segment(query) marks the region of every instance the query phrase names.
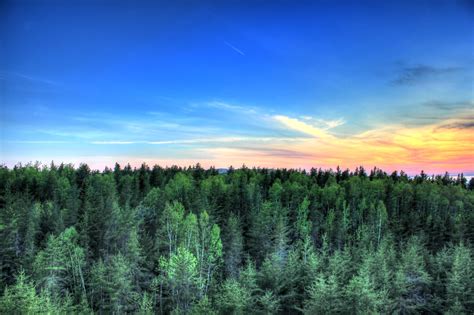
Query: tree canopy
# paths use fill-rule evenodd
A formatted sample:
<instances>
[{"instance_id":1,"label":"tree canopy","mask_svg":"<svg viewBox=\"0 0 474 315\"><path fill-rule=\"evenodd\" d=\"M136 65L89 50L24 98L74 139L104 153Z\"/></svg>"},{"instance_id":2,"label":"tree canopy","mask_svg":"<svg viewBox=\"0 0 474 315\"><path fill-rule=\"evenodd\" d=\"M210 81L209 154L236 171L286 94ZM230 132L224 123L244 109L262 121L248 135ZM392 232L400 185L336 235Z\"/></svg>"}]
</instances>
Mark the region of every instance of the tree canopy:
<instances>
[{"instance_id":1,"label":"tree canopy","mask_svg":"<svg viewBox=\"0 0 474 315\"><path fill-rule=\"evenodd\" d=\"M361 167L351 171L313 169L309 171L289 169L242 168L219 172L214 169L148 166L144 164L138 168L116 166L101 172L91 170L87 165L53 165L47 167L29 164L12 168L0 167L0 313L79 313L242 314L423 313L474 314L474 184L463 177L452 178L447 175L429 177L424 173L410 178L404 172L388 174L379 169L368 171Z\"/></svg>"}]
</instances>

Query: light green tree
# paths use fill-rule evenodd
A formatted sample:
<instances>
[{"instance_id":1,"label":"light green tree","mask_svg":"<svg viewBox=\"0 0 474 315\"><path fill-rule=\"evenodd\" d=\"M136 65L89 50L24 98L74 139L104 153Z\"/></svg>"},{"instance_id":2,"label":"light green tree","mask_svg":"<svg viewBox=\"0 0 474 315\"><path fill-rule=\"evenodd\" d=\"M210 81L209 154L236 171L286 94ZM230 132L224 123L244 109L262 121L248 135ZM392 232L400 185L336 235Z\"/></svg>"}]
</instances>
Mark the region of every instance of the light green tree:
<instances>
[{"instance_id":1,"label":"light green tree","mask_svg":"<svg viewBox=\"0 0 474 315\"><path fill-rule=\"evenodd\" d=\"M10 287L7 287L0 298L0 314L9 314L13 313L18 314L59 314L74 313L79 311L83 314L90 314L92 313L86 302L75 307L70 296L64 296L63 298L53 297L48 290L44 290L39 293L37 293L33 282L29 280L22 270L17 276L15 284Z\"/></svg>"},{"instance_id":2,"label":"light green tree","mask_svg":"<svg viewBox=\"0 0 474 315\"><path fill-rule=\"evenodd\" d=\"M252 302L252 296L248 289L242 285L234 278L228 278L220 287L216 299L216 304L219 308L221 314L246 314Z\"/></svg>"},{"instance_id":3,"label":"light green tree","mask_svg":"<svg viewBox=\"0 0 474 315\"><path fill-rule=\"evenodd\" d=\"M133 275L130 266L130 262L120 253L111 258L108 268L108 284L106 291L109 296L111 309L114 313L119 313L133 311L136 306L134 305L137 297L133 282Z\"/></svg>"},{"instance_id":4,"label":"light green tree","mask_svg":"<svg viewBox=\"0 0 474 315\"><path fill-rule=\"evenodd\" d=\"M386 302L386 292L382 290L377 290L372 280L369 267L370 267L370 260L368 257L362 265L357 275L352 278L346 288L347 303L352 306L351 307L350 311L357 314L376 314L381 312L383 307Z\"/></svg>"},{"instance_id":5,"label":"light green tree","mask_svg":"<svg viewBox=\"0 0 474 315\"><path fill-rule=\"evenodd\" d=\"M94 306L102 312L113 312L117 313L134 311L140 305L136 305L139 299L133 280L132 270L129 262L123 254L119 253L117 255L111 256L105 264L101 259L93 265L91 272L90 288Z\"/></svg>"},{"instance_id":6,"label":"light green tree","mask_svg":"<svg viewBox=\"0 0 474 315\"><path fill-rule=\"evenodd\" d=\"M303 201L298 208L297 213L297 219L295 223L295 228L296 240L300 242L304 242L311 235L312 225L311 221L309 219L309 209L310 201L306 196Z\"/></svg>"},{"instance_id":7,"label":"light green tree","mask_svg":"<svg viewBox=\"0 0 474 315\"><path fill-rule=\"evenodd\" d=\"M198 224L199 222L199 237L196 246L196 251L197 265L199 273L201 288L201 296L206 295L214 272L221 260L222 256L222 244L220 234L220 229L216 224L212 224L206 210L200 213Z\"/></svg>"},{"instance_id":8,"label":"light green tree","mask_svg":"<svg viewBox=\"0 0 474 315\"><path fill-rule=\"evenodd\" d=\"M280 301L278 297L271 291L267 290L258 298L259 312L259 313L264 314L277 314L281 308L280 305Z\"/></svg>"},{"instance_id":9,"label":"light green tree","mask_svg":"<svg viewBox=\"0 0 474 315\"><path fill-rule=\"evenodd\" d=\"M189 313L192 315L217 315L217 313L209 300L207 296L202 297L198 302L194 303Z\"/></svg>"},{"instance_id":10,"label":"light green tree","mask_svg":"<svg viewBox=\"0 0 474 315\"><path fill-rule=\"evenodd\" d=\"M313 314L331 314L344 312L345 306L342 300L343 290L340 286L335 276L331 275L328 277L323 274L320 274L308 289L309 297L306 301L303 310L304 314L312 315Z\"/></svg>"},{"instance_id":11,"label":"light green tree","mask_svg":"<svg viewBox=\"0 0 474 315\"><path fill-rule=\"evenodd\" d=\"M189 310L192 304L196 299L198 294L198 290L200 286L200 281L198 269L198 262L195 256L187 249L183 247L179 247L168 259L162 257L160 261L160 266L165 278L166 285L169 289L171 298L175 309L185 312Z\"/></svg>"},{"instance_id":12,"label":"light green tree","mask_svg":"<svg viewBox=\"0 0 474 315\"><path fill-rule=\"evenodd\" d=\"M456 309L466 313L471 313L474 309L474 270L471 250L462 243L455 247L453 261L451 270L448 275L447 283L446 287L447 291L447 303L451 309Z\"/></svg>"},{"instance_id":13,"label":"light green tree","mask_svg":"<svg viewBox=\"0 0 474 315\"><path fill-rule=\"evenodd\" d=\"M17 277L16 282L13 286L6 288L0 300L0 313L5 314L15 310L19 313L33 313L38 312L41 308L41 302L36 293L35 287L27 278L24 272L22 270Z\"/></svg>"},{"instance_id":14,"label":"light green tree","mask_svg":"<svg viewBox=\"0 0 474 315\"><path fill-rule=\"evenodd\" d=\"M85 255L84 251L78 244L78 232L72 227L65 230L58 237L50 236L45 249L39 252L36 256L34 264L34 268L37 281L41 288L46 290L55 296L64 296L68 294L73 294L78 301L83 296L87 295L84 276L85 260Z\"/></svg>"},{"instance_id":15,"label":"light green tree","mask_svg":"<svg viewBox=\"0 0 474 315\"><path fill-rule=\"evenodd\" d=\"M161 237L167 249L168 254L169 258L176 250L179 244L179 237L181 232L181 228L183 221L185 211L183 205L177 202L167 203L161 218L161 231L162 229Z\"/></svg>"}]
</instances>

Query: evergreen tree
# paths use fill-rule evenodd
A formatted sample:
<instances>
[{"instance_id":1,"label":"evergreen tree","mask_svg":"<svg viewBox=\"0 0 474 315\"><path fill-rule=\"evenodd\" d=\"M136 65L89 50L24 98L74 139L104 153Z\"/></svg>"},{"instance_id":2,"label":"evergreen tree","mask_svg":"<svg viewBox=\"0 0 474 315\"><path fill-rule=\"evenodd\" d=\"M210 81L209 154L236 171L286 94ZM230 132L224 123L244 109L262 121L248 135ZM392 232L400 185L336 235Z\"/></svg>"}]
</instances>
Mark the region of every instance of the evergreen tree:
<instances>
[{"instance_id":1,"label":"evergreen tree","mask_svg":"<svg viewBox=\"0 0 474 315\"><path fill-rule=\"evenodd\" d=\"M308 289L309 295L309 299L305 301L304 314L330 314L343 312L347 309L342 299L343 291L334 275L327 277L320 273Z\"/></svg>"},{"instance_id":2,"label":"evergreen tree","mask_svg":"<svg viewBox=\"0 0 474 315\"><path fill-rule=\"evenodd\" d=\"M199 287L201 286L198 268L198 261L194 255L190 251L183 247L179 247L176 251L170 255L169 259L162 258L160 261L161 270L165 276L166 286L168 288L173 305L174 310L185 312L189 310L192 304L197 298Z\"/></svg>"},{"instance_id":3,"label":"evergreen tree","mask_svg":"<svg viewBox=\"0 0 474 315\"><path fill-rule=\"evenodd\" d=\"M225 269L228 276L236 278L238 276L238 272L242 262L243 250L243 238L241 228L240 219L234 214L232 212L227 221L223 242L225 265Z\"/></svg>"},{"instance_id":4,"label":"evergreen tree","mask_svg":"<svg viewBox=\"0 0 474 315\"><path fill-rule=\"evenodd\" d=\"M425 311L429 308L431 295L429 291L429 287L431 282L431 278L426 269L425 254L421 242L418 238L411 238L406 245L401 258L401 263L395 275L395 311L400 313Z\"/></svg>"},{"instance_id":5,"label":"evergreen tree","mask_svg":"<svg viewBox=\"0 0 474 315\"><path fill-rule=\"evenodd\" d=\"M247 311L250 311L250 306L252 303L252 298L251 294L247 288L243 286L234 278L231 278L224 281L220 288L216 299L216 303L219 309L221 314L247 314Z\"/></svg>"},{"instance_id":6,"label":"evergreen tree","mask_svg":"<svg viewBox=\"0 0 474 315\"><path fill-rule=\"evenodd\" d=\"M455 247L453 255L454 255L452 267L449 273L446 286L447 292L447 304L450 310L457 310L466 313L470 313L474 311L474 272L472 255L472 251L462 243Z\"/></svg>"},{"instance_id":7,"label":"evergreen tree","mask_svg":"<svg viewBox=\"0 0 474 315\"><path fill-rule=\"evenodd\" d=\"M34 264L34 268L37 282L42 289L47 291L54 296L61 297L71 294L75 297L76 301L80 301L82 297L87 295L84 276L85 264L85 255L84 251L78 244L78 234L73 227L67 229L57 237L50 236L45 249L39 252L36 256Z\"/></svg>"}]
</instances>

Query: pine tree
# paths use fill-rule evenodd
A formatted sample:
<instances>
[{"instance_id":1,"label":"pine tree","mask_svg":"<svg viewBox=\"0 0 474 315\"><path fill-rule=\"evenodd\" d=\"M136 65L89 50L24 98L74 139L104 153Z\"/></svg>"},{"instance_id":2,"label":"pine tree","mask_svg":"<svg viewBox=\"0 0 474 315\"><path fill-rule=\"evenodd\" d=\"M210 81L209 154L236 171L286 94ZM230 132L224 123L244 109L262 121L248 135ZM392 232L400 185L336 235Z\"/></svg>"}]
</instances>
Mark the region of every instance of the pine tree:
<instances>
[{"instance_id":1,"label":"pine tree","mask_svg":"<svg viewBox=\"0 0 474 315\"><path fill-rule=\"evenodd\" d=\"M243 238L241 228L240 219L234 214L232 212L227 221L223 242L225 265L226 274L230 277L236 278L238 276L238 272L242 262L243 250Z\"/></svg>"},{"instance_id":2,"label":"pine tree","mask_svg":"<svg viewBox=\"0 0 474 315\"><path fill-rule=\"evenodd\" d=\"M456 309L466 313L470 313L474 311L474 272L472 255L472 251L462 243L455 247L453 255L454 255L451 271L449 272L446 286L447 292L447 305L452 309Z\"/></svg>"},{"instance_id":3,"label":"pine tree","mask_svg":"<svg viewBox=\"0 0 474 315\"><path fill-rule=\"evenodd\" d=\"M358 272L350 281L346 288L347 304L351 306L351 313L353 312L357 314L373 314L380 313L383 309L386 298L387 292L383 290L377 290L376 288L370 272L371 257L367 257L365 262L363 263Z\"/></svg>"},{"instance_id":4,"label":"pine tree","mask_svg":"<svg viewBox=\"0 0 474 315\"><path fill-rule=\"evenodd\" d=\"M249 249L253 257L257 263L261 263L266 256L272 251L272 242L271 235L272 237L273 220L274 222L272 204L266 201L261 208L253 208L250 216L249 245Z\"/></svg>"},{"instance_id":5,"label":"pine tree","mask_svg":"<svg viewBox=\"0 0 474 315\"><path fill-rule=\"evenodd\" d=\"M430 303L430 297L429 287L431 282L431 278L426 269L425 254L421 242L418 238L415 237L410 239L402 253L400 265L395 275L395 311L403 313L406 312L420 312L426 310Z\"/></svg>"},{"instance_id":6,"label":"pine tree","mask_svg":"<svg viewBox=\"0 0 474 315\"><path fill-rule=\"evenodd\" d=\"M280 308L280 302L278 297L271 291L266 290L258 299L259 311L259 313L264 314L276 314L279 312Z\"/></svg>"},{"instance_id":7,"label":"pine tree","mask_svg":"<svg viewBox=\"0 0 474 315\"><path fill-rule=\"evenodd\" d=\"M110 257L106 263L100 260L94 264L92 268L89 286L91 291L91 299L95 308L103 312L112 312L119 313L132 311L140 306L136 305L139 298L133 280L133 275L128 260L120 253Z\"/></svg>"},{"instance_id":8,"label":"pine tree","mask_svg":"<svg viewBox=\"0 0 474 315\"><path fill-rule=\"evenodd\" d=\"M47 291L54 296L63 297L71 293L78 302L83 295L87 295L84 276L85 260L85 255L84 251L78 244L78 234L73 227L67 229L57 237L50 236L45 249L39 252L36 256L34 264L34 269L38 283L42 289Z\"/></svg>"},{"instance_id":9,"label":"pine tree","mask_svg":"<svg viewBox=\"0 0 474 315\"><path fill-rule=\"evenodd\" d=\"M246 314L250 310L250 306L252 302L252 296L248 289L240 284L235 278L231 278L226 280L225 280L219 289L218 294L216 298L216 303L219 308L221 314L233 314L237 315L242 314Z\"/></svg>"},{"instance_id":10,"label":"pine tree","mask_svg":"<svg viewBox=\"0 0 474 315\"><path fill-rule=\"evenodd\" d=\"M175 310L185 312L189 310L193 302L197 299L200 282L198 267L198 262L195 256L190 251L183 247L180 247L170 255L169 259L162 258L160 261L160 267L165 277L166 285L169 291L173 305Z\"/></svg>"},{"instance_id":11,"label":"pine tree","mask_svg":"<svg viewBox=\"0 0 474 315\"><path fill-rule=\"evenodd\" d=\"M309 207L310 203L308 198L305 198L298 208L297 215L297 219L295 225L295 239L299 242L304 242L311 235L312 225L311 221L309 219Z\"/></svg>"},{"instance_id":12,"label":"pine tree","mask_svg":"<svg viewBox=\"0 0 474 315\"><path fill-rule=\"evenodd\" d=\"M133 311L136 306L134 305L137 298L137 294L134 287L133 280L133 275L130 267L130 263L122 254L117 254L111 258L107 267L108 281L108 286L106 287L106 291L109 297L110 305L110 310L115 313L119 313Z\"/></svg>"},{"instance_id":13,"label":"pine tree","mask_svg":"<svg viewBox=\"0 0 474 315\"><path fill-rule=\"evenodd\" d=\"M304 314L330 314L344 312L345 310L345 306L342 300L343 291L334 275L327 276L320 274L308 289L309 294L309 298L306 302L303 310Z\"/></svg>"},{"instance_id":14,"label":"pine tree","mask_svg":"<svg viewBox=\"0 0 474 315\"><path fill-rule=\"evenodd\" d=\"M35 313L39 311L41 306L40 300L36 294L36 291L34 286L27 278L23 271L17 275L16 283L12 286L6 288L0 300L0 313L7 314L15 310L19 313Z\"/></svg>"}]
</instances>

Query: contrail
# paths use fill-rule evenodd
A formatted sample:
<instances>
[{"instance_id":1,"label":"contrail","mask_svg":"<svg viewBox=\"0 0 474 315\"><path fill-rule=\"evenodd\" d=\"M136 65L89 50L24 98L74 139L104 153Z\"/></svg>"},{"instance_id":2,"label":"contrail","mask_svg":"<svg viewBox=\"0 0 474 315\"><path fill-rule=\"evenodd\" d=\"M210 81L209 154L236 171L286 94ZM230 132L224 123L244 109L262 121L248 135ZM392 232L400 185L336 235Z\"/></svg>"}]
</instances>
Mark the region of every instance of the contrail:
<instances>
[{"instance_id":1,"label":"contrail","mask_svg":"<svg viewBox=\"0 0 474 315\"><path fill-rule=\"evenodd\" d=\"M225 44L232 49L243 56L245 56L245 53L243 52L239 49L234 46L228 42L226 41L224 41Z\"/></svg>"}]
</instances>

